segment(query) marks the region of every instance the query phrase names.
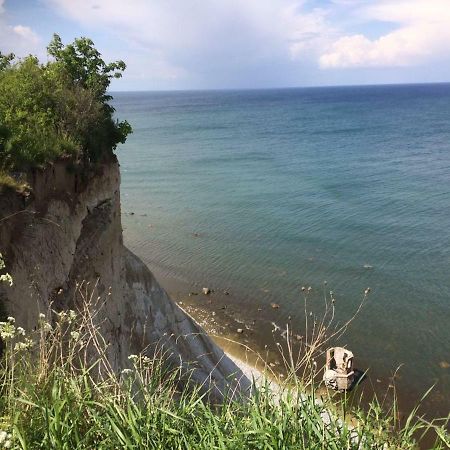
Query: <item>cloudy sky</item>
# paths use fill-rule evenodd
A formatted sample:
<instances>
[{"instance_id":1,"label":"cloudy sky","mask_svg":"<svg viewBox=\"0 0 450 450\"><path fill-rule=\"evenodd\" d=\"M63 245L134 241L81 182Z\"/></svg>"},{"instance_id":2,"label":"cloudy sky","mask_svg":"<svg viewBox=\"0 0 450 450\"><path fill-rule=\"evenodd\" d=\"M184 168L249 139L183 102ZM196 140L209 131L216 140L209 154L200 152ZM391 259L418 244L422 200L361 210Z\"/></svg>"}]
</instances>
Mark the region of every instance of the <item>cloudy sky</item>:
<instances>
[{"instance_id":1,"label":"cloudy sky","mask_svg":"<svg viewBox=\"0 0 450 450\"><path fill-rule=\"evenodd\" d=\"M116 90L242 88L358 84L450 81L450 0L0 0L0 52L14 51L19 57L32 52L46 61L46 46L55 31L67 42L78 36L89 36L107 60L124 59L128 66L126 75L113 86Z\"/></svg>"}]
</instances>

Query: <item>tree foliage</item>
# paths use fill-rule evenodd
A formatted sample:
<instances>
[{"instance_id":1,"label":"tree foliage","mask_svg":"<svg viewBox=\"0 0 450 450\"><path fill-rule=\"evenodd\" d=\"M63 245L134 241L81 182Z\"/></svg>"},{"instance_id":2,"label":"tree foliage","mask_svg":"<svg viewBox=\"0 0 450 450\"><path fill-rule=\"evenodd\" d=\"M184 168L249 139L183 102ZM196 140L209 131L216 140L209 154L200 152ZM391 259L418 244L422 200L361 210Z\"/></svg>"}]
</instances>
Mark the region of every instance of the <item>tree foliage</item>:
<instances>
[{"instance_id":1,"label":"tree foliage","mask_svg":"<svg viewBox=\"0 0 450 450\"><path fill-rule=\"evenodd\" d=\"M114 108L108 103L112 98L107 92L112 78L120 78L126 64L122 61L106 64L91 40L86 38L76 39L73 44L63 45L59 35L55 35L48 48L52 61L42 65L36 57L30 56L14 62L14 55L0 55L0 170L7 171L25 170L30 167L43 165L60 157L93 162L111 153L119 143L125 142L127 135L132 131L127 121L120 122L114 118Z\"/></svg>"}]
</instances>

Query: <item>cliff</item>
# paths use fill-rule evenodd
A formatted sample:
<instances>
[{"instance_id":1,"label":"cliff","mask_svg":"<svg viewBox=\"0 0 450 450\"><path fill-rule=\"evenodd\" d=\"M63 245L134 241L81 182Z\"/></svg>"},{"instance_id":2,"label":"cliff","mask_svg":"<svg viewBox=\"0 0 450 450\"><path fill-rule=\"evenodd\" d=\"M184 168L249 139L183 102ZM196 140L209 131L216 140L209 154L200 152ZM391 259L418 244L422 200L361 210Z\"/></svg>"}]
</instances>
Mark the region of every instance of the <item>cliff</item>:
<instances>
[{"instance_id":1,"label":"cliff","mask_svg":"<svg viewBox=\"0 0 450 450\"><path fill-rule=\"evenodd\" d=\"M120 203L120 174L117 160L113 158L87 171L71 170L67 162L59 161L44 170L36 170L27 174L32 193L28 196L11 191L0 193L0 250L6 261L8 271L14 279L14 285L10 287L4 284L0 286L0 300L4 315L14 316L18 325L30 330L36 326L39 313L52 310L76 309L79 299L76 293L77 283L89 283L85 290L102 303L100 327L103 336L108 343L108 359L116 371L129 366L128 356L143 351L151 352L157 346L162 347L173 364L181 365L184 370L193 370L192 377L196 382L210 386L216 396L229 389L248 389L249 383L240 370L191 318L182 311L168 296L145 265L123 245Z\"/></svg>"}]
</instances>

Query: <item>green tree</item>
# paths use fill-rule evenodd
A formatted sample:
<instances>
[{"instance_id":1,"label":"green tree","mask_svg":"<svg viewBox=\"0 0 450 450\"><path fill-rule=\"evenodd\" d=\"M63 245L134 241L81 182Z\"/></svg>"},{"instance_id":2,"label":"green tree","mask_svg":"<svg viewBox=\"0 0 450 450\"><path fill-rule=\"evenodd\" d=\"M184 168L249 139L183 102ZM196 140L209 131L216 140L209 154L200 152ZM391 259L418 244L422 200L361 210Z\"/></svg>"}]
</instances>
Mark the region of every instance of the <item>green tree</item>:
<instances>
[{"instance_id":1,"label":"green tree","mask_svg":"<svg viewBox=\"0 0 450 450\"><path fill-rule=\"evenodd\" d=\"M64 46L56 34L49 46L49 54L55 59L45 64L41 64L36 57L30 56L14 62L14 56L0 54L0 171L18 171L25 170L29 167L43 165L60 157L71 158L75 160L81 159L88 163L94 162L111 153L119 143L125 142L127 136L132 130L127 121L119 122L114 117L114 108L108 103L112 98L107 92L111 79L120 77L126 65L120 61L108 64L104 62L91 40L85 38L77 39L71 44Z\"/></svg>"},{"instance_id":2,"label":"green tree","mask_svg":"<svg viewBox=\"0 0 450 450\"><path fill-rule=\"evenodd\" d=\"M11 53L7 55L3 55L1 51L0 52L0 71L10 66L12 60L13 61L15 57L16 56L12 53Z\"/></svg>"}]
</instances>

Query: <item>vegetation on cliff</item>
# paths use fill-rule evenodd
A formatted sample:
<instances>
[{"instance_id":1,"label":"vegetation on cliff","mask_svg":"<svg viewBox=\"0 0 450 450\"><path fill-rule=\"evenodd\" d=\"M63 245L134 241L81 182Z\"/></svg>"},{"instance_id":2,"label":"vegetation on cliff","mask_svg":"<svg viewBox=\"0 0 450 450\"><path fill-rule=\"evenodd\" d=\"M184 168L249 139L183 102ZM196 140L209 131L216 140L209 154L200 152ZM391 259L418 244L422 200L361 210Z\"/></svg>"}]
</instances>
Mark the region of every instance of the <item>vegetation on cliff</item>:
<instances>
[{"instance_id":1,"label":"vegetation on cliff","mask_svg":"<svg viewBox=\"0 0 450 450\"><path fill-rule=\"evenodd\" d=\"M70 158L76 161L81 160L86 163L94 162L111 153L118 144L124 142L131 129L127 121L119 121L114 118L114 109L109 103L112 97L106 94L112 78L120 78L126 66L122 60L106 64L90 39L84 38L76 39L72 44L64 45L58 35L54 36L48 47L50 61L42 65L34 55L16 61L13 55L0 55L0 172L7 173L27 170L31 167L42 166L60 157Z\"/></svg>"},{"instance_id":2,"label":"vegetation on cliff","mask_svg":"<svg viewBox=\"0 0 450 450\"><path fill-rule=\"evenodd\" d=\"M333 404L327 396L317 399L315 392L307 393L300 384L286 386L277 391L272 390L268 383L255 386L253 393L244 399L230 392L220 404L212 406L206 390L192 384L186 388L188 382L180 367L169 369L163 349L152 353L129 356L129 367L116 374L112 369L106 356L107 344L97 329L102 312L92 307L94 301L83 285L78 290L80 309L76 311L50 311L40 314L37 329L30 333L19 326L11 316L0 324L0 335L4 344L4 353L0 366L0 448L29 449L45 448L64 449L284 449L355 449L404 450L417 448L416 437L433 429L435 433L434 449L444 449L450 443L443 421L429 423L418 416L417 409L412 412L405 425L398 423L396 408L386 414L375 401L365 413L352 407L350 416L347 399L342 400L340 410L330 413Z\"/></svg>"}]
</instances>

